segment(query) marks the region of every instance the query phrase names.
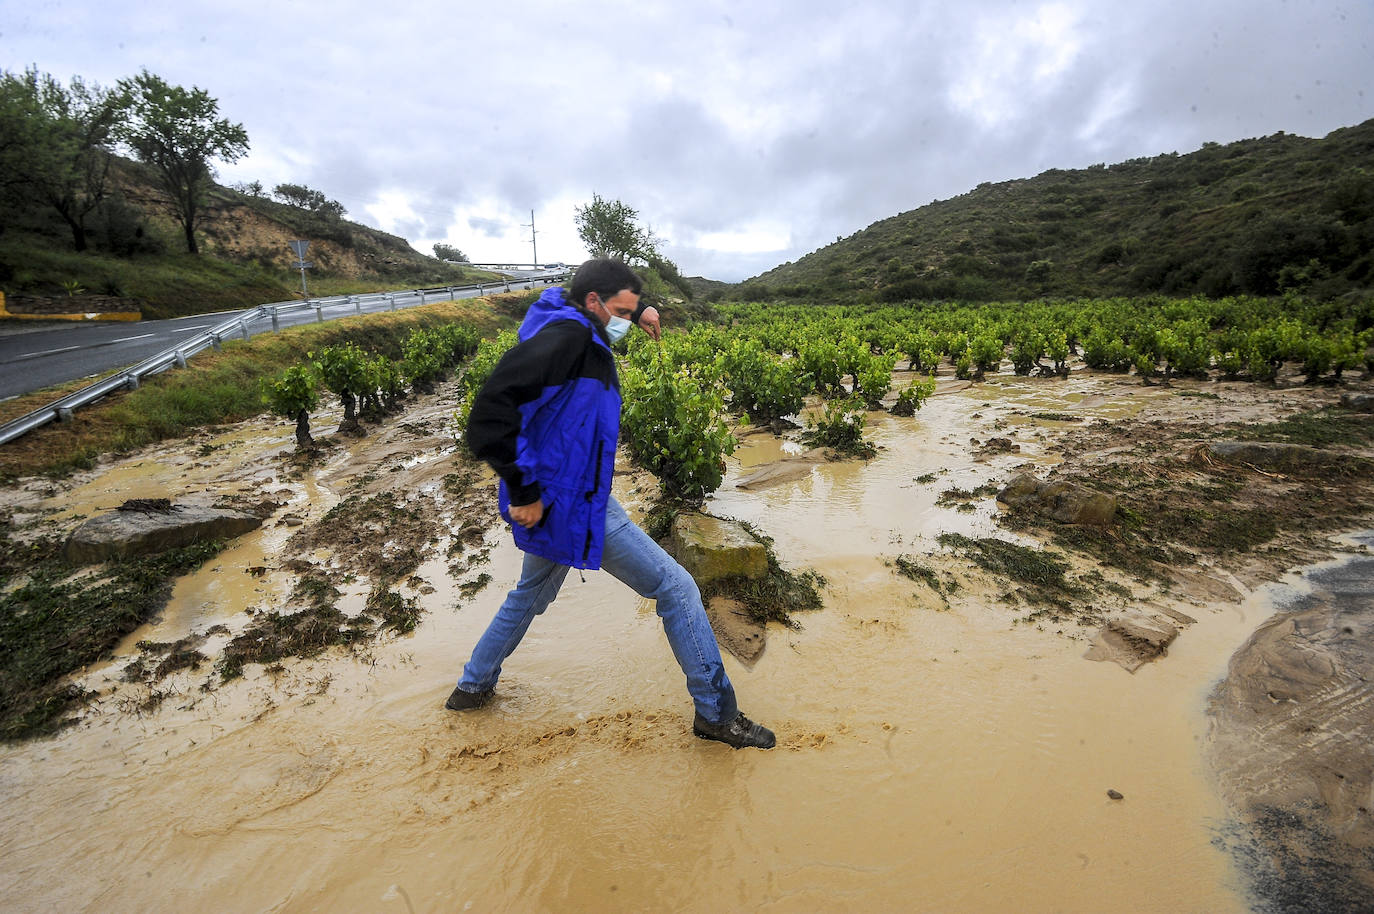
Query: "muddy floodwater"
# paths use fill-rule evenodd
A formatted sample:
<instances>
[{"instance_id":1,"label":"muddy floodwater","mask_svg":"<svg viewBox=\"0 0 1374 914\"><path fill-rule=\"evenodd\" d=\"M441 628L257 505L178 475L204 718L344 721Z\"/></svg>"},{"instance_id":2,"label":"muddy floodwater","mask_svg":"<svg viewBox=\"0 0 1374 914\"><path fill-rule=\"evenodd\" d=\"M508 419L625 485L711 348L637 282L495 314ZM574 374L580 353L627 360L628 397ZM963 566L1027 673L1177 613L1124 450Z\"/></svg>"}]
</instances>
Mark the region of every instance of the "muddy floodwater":
<instances>
[{"instance_id":1,"label":"muddy floodwater","mask_svg":"<svg viewBox=\"0 0 1374 914\"><path fill-rule=\"evenodd\" d=\"M824 609L798 616L801 628L770 627L766 651L751 669L725 658L746 713L778 731L776 751L737 751L693 738L686 689L651 607L604 573L575 574L508 663L490 708L460 716L442 708L463 661L518 572L519 555L500 531L490 533L492 584L473 598L460 597L441 558L421 566L426 614L415 633L267 671L250 665L243 678L202 691L206 673L188 674L159 706L141 711L114 683L128 653L85 675L104 696L83 722L56 737L0 749L0 896L9 911L790 911L1246 912L1244 880L1216 839L1227 817L1204 754L1207 698L1235 650L1274 609L1263 586L1228 604L1153 593L1150 598L1196 618L1162 659L1130 673L1117 664L1083 660L1090 634L1072 624L1013 624L1025 611L1004 599L1005 584L975 576L944 600L893 570L894 557L935 553L938 534L999 535L991 497L965 512L935 504L941 490L1004 481L1015 466L1039 471L1056 463L1030 413L1051 408L1113 419L1170 392L1086 378L1050 384L1007 379L936 395L912 420L871 413L869 435L883 449L872 462L821 462L797 478L757 491L734 488L740 477L789 453L772 436L746 436L709 511L749 521L771 537L782 564L825 575ZM273 600L273 582L243 572L273 559L287 532L270 523L180 583L162 619L128 639L172 640ZM167 492L163 472L182 479L254 445L246 434L194 462L128 464L68 495L72 510ZM260 478L292 510L315 510L337 497L321 481ZM979 458L969 443L997 429L1016 438L1021 451ZM629 474L617 478L623 501L644 507Z\"/></svg>"}]
</instances>

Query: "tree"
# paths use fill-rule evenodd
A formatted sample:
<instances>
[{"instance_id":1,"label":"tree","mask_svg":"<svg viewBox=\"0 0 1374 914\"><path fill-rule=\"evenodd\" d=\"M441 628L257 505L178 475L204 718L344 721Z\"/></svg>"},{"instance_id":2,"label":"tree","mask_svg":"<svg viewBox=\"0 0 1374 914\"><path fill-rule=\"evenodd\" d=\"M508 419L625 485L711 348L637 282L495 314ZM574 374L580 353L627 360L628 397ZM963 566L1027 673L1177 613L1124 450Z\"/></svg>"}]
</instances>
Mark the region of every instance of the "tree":
<instances>
[{"instance_id":1,"label":"tree","mask_svg":"<svg viewBox=\"0 0 1374 914\"><path fill-rule=\"evenodd\" d=\"M119 114L116 94L75 77L67 88L50 75L30 68L21 76L9 73L0 74L0 168L7 197L30 201L56 210L71 230L75 251L87 250L86 218L104 202L111 159L112 128Z\"/></svg>"},{"instance_id":2,"label":"tree","mask_svg":"<svg viewBox=\"0 0 1374 914\"><path fill-rule=\"evenodd\" d=\"M651 300L662 298L674 290L689 300L692 296L690 286L680 274L675 264L660 253L659 248L665 241L654 236L651 228L639 226L639 212L619 200L606 201L595 193L592 202L575 210L575 220L579 235L592 256L617 258L636 268L644 280L644 296Z\"/></svg>"},{"instance_id":3,"label":"tree","mask_svg":"<svg viewBox=\"0 0 1374 914\"><path fill-rule=\"evenodd\" d=\"M281 183L274 188L273 195L285 204L301 208L330 219L341 219L346 213L345 207L337 201L328 198L321 192L302 185L287 183Z\"/></svg>"},{"instance_id":4,"label":"tree","mask_svg":"<svg viewBox=\"0 0 1374 914\"><path fill-rule=\"evenodd\" d=\"M592 202L575 210L575 220L579 235L592 257L607 257L618 258L631 265L643 264L657 255L655 240L650 232L638 225L639 214L635 209L618 200L606 201L595 193Z\"/></svg>"},{"instance_id":5,"label":"tree","mask_svg":"<svg viewBox=\"0 0 1374 914\"><path fill-rule=\"evenodd\" d=\"M205 192L212 176L211 160L236 161L249 150L248 136L242 125L218 117L218 102L196 86L189 90L171 85L144 69L138 76L120 81L121 102L127 109L127 118L117 127L117 136L138 158L156 169L164 189L170 196L176 218L184 230L188 253L198 253L195 232Z\"/></svg>"},{"instance_id":6,"label":"tree","mask_svg":"<svg viewBox=\"0 0 1374 914\"><path fill-rule=\"evenodd\" d=\"M468 263L469 259L462 251L455 247L442 242L438 242L433 245L434 256L438 259L451 262Z\"/></svg>"}]
</instances>

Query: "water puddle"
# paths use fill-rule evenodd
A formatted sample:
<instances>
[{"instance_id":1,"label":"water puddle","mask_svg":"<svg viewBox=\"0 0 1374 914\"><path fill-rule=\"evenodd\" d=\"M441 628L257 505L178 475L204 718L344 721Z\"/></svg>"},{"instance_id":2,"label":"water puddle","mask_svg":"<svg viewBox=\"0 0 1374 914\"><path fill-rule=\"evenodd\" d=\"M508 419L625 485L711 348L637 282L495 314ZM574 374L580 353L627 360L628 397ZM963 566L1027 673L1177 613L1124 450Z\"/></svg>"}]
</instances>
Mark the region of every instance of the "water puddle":
<instances>
[{"instance_id":1,"label":"water puddle","mask_svg":"<svg viewBox=\"0 0 1374 914\"><path fill-rule=\"evenodd\" d=\"M801 629L770 628L768 649L751 670L726 659L745 711L778 731L778 750L737 752L692 738L684 685L651 608L603 573L573 576L509 661L493 706L464 716L441 709L468 652L519 571L520 554L503 538L487 569L497 583L471 598L460 595L439 557L418 572L437 589L421 598L428 614L413 636L386 638L353 655L326 655L271 675L258 668L209 693L194 686L149 716L97 712L56 739L0 749L0 890L15 909L338 910L939 910L1243 912L1230 860L1212 842L1224 812L1204 768L1205 698L1235 648L1272 609L1261 593L1240 604L1186 607L1198 620L1161 661L1130 674L1114 664L1084 662L1085 636L1020 626L995 587L955 592L947 609L890 567L894 556L935 552L940 533L994 534L995 503L982 497L969 512L935 504L942 490L1004 480L1013 469L1056 462L1031 425L1009 419L1044 409L1102 419L1131 406L1112 385L1073 377L1051 396L1042 385L1009 378L932 399L911 420L870 413L876 460L818 463L807 476L755 492L733 486L749 470L800 451L767 435L746 437L710 510L757 524L786 566L815 568L829 579L824 610L799 617ZM182 583L155 632L167 639L274 596L272 580L243 573L278 550L286 531L267 527ZM1011 434L1021 451L980 456L969 440Z\"/></svg>"}]
</instances>

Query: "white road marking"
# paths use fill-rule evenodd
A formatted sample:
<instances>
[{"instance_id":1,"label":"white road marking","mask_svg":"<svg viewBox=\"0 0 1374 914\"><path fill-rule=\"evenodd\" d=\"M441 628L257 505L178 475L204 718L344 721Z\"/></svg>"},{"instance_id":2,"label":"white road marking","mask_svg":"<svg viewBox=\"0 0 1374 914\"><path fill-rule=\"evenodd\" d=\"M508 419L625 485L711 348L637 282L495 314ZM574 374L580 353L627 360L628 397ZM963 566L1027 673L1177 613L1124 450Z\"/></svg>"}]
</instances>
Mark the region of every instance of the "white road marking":
<instances>
[{"instance_id":1,"label":"white road marking","mask_svg":"<svg viewBox=\"0 0 1374 914\"><path fill-rule=\"evenodd\" d=\"M82 346L71 346L62 348L39 352L25 354L13 357L11 361L17 362L80 349L86 348Z\"/></svg>"}]
</instances>

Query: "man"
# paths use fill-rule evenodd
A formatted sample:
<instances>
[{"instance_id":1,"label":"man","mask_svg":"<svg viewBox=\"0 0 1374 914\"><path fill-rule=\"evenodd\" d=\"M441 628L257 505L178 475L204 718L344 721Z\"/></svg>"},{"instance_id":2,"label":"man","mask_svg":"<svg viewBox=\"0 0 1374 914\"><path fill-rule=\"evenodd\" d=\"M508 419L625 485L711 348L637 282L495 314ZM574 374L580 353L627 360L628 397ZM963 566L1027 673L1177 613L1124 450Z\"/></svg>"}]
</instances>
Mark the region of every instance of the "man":
<instances>
[{"instance_id":1,"label":"man","mask_svg":"<svg viewBox=\"0 0 1374 914\"><path fill-rule=\"evenodd\" d=\"M641 281L619 260L597 259L584 263L574 274L568 299L561 288L548 289L528 310L519 332L520 342L503 357L473 402L466 439L472 453L488 462L500 477L499 504L524 555L522 575L479 640L446 707L455 711L475 709L491 700L503 661L515 650L532 620L554 600L569 568L604 569L646 598L653 600L695 706L695 735L739 747L773 748L774 734L741 714L695 582L689 574L631 520L610 493L619 427L621 400L611 344L636 324L656 340L660 333L658 311L640 303Z\"/></svg>"}]
</instances>

